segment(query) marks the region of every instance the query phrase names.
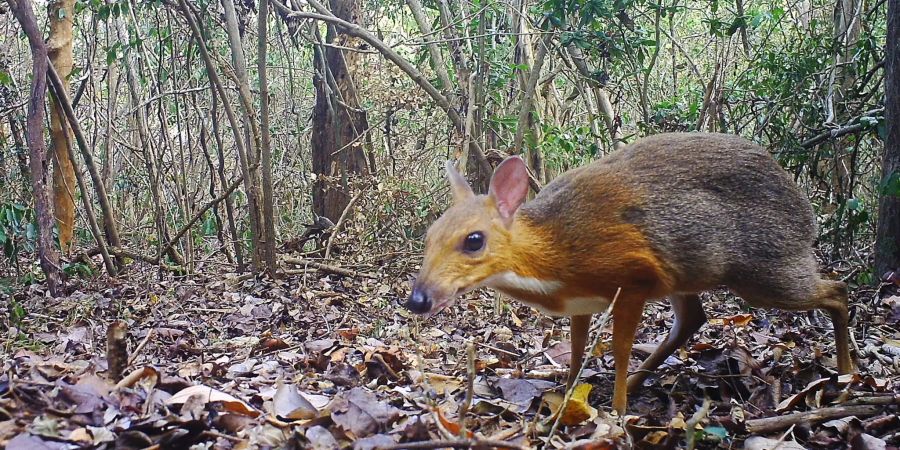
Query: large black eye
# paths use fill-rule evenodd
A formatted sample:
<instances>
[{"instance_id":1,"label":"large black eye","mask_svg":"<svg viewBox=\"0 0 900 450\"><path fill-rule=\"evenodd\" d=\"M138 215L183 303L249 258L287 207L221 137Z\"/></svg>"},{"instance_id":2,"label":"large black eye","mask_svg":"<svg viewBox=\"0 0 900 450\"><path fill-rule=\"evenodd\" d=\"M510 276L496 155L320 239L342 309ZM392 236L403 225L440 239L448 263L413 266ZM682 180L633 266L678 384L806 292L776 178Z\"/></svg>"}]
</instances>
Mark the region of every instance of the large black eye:
<instances>
[{"instance_id":1,"label":"large black eye","mask_svg":"<svg viewBox=\"0 0 900 450\"><path fill-rule=\"evenodd\" d=\"M479 232L473 232L466 237L463 245L465 252L474 252L478 251L482 249L484 245L484 237L483 233Z\"/></svg>"}]
</instances>

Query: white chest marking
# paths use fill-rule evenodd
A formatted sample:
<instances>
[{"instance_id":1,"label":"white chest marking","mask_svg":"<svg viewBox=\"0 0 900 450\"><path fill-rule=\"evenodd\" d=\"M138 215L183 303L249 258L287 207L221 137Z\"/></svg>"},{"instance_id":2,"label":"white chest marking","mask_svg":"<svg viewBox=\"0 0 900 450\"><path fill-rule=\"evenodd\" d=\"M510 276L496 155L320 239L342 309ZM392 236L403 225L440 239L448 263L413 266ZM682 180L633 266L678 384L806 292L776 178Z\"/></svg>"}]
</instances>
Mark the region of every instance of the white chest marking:
<instances>
[{"instance_id":1,"label":"white chest marking","mask_svg":"<svg viewBox=\"0 0 900 450\"><path fill-rule=\"evenodd\" d=\"M540 295L551 295L557 291L562 287L562 283L555 280L544 280L528 277L524 277L510 271L507 271L490 277L484 283L486 286L499 289L512 289L524 291Z\"/></svg>"},{"instance_id":2,"label":"white chest marking","mask_svg":"<svg viewBox=\"0 0 900 450\"><path fill-rule=\"evenodd\" d=\"M544 280L517 275L513 272L508 271L493 276L486 280L484 284L489 287L501 290L510 289L524 291L538 295L551 297L563 287L563 283L556 280ZM559 310L551 310L539 303L530 302L523 299L517 299L547 315L557 317L599 313L606 310L611 300L604 297L586 297L556 298L564 306Z\"/></svg>"},{"instance_id":3,"label":"white chest marking","mask_svg":"<svg viewBox=\"0 0 900 450\"><path fill-rule=\"evenodd\" d=\"M552 316L567 316L584 315L600 313L605 311L611 302L611 300L600 296L595 297L577 297L564 299L563 307L562 311L548 311L537 308L546 314Z\"/></svg>"}]
</instances>

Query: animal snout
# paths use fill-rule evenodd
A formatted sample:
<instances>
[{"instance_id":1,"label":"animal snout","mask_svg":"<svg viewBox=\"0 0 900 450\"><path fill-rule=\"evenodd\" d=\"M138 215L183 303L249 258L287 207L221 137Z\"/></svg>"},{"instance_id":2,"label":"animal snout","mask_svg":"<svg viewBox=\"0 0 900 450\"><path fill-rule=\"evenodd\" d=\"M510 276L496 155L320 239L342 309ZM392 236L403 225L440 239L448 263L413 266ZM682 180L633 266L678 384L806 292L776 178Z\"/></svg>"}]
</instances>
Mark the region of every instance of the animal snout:
<instances>
[{"instance_id":1,"label":"animal snout","mask_svg":"<svg viewBox=\"0 0 900 450\"><path fill-rule=\"evenodd\" d=\"M415 287L406 304L407 309L416 314L423 314L429 312L432 306L432 302L425 290L419 287Z\"/></svg>"}]
</instances>

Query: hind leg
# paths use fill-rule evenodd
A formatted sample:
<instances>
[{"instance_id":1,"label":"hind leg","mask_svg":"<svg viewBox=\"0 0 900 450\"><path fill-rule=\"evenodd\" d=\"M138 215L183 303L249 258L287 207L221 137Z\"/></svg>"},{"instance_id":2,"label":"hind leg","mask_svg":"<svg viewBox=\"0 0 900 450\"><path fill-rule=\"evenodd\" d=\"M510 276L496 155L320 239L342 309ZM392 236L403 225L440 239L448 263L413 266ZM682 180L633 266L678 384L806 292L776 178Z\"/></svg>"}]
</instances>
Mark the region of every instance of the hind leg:
<instances>
[{"instance_id":1,"label":"hind leg","mask_svg":"<svg viewBox=\"0 0 900 450\"><path fill-rule=\"evenodd\" d=\"M848 295L846 283L821 279L816 274L816 279L806 283L797 284L809 286L808 290L795 287L791 289L783 289L776 285L756 285L745 294L738 286L734 290L753 306L772 307L784 310L802 311L816 309L822 310L830 316L834 329L836 352L836 357L839 373L844 374L855 371L849 348L849 323Z\"/></svg>"},{"instance_id":2,"label":"hind leg","mask_svg":"<svg viewBox=\"0 0 900 450\"><path fill-rule=\"evenodd\" d=\"M674 324L667 337L640 366L639 371L628 377L628 390L632 392L639 388L648 375L657 368L660 364L680 347L686 343L689 338L699 330L706 321L706 316L703 310L701 300L697 294L673 296L669 300L674 313Z\"/></svg>"},{"instance_id":3,"label":"hind leg","mask_svg":"<svg viewBox=\"0 0 900 450\"><path fill-rule=\"evenodd\" d=\"M850 354L849 343L850 339L849 332L849 320L848 293L846 284L841 282L821 280L817 287L818 308L828 313L832 320L835 336L838 370L842 374L854 372L854 364Z\"/></svg>"}]
</instances>

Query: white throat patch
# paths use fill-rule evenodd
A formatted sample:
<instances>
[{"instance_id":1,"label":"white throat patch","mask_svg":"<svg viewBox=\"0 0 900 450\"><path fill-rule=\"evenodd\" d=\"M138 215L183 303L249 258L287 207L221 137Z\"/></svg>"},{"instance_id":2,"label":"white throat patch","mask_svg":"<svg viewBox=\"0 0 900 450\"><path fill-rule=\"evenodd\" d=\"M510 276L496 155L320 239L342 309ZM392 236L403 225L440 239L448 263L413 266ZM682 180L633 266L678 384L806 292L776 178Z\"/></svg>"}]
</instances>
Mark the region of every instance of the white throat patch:
<instances>
[{"instance_id":1,"label":"white throat patch","mask_svg":"<svg viewBox=\"0 0 900 450\"><path fill-rule=\"evenodd\" d=\"M552 295L562 287L562 282L554 280L544 280L528 277L521 276L511 271L506 271L488 278L484 283L486 286L499 289L515 289L541 295Z\"/></svg>"},{"instance_id":2,"label":"white throat patch","mask_svg":"<svg viewBox=\"0 0 900 450\"><path fill-rule=\"evenodd\" d=\"M563 286L562 282L555 280L544 280L521 276L510 271L491 276L484 282L485 286L501 290L510 289L524 291L534 294L553 297ZM605 311L611 300L600 296L594 297L583 297L561 298L556 299L563 307L559 310L549 310L542 304L519 299L522 302L550 316L557 317L592 314Z\"/></svg>"}]
</instances>

